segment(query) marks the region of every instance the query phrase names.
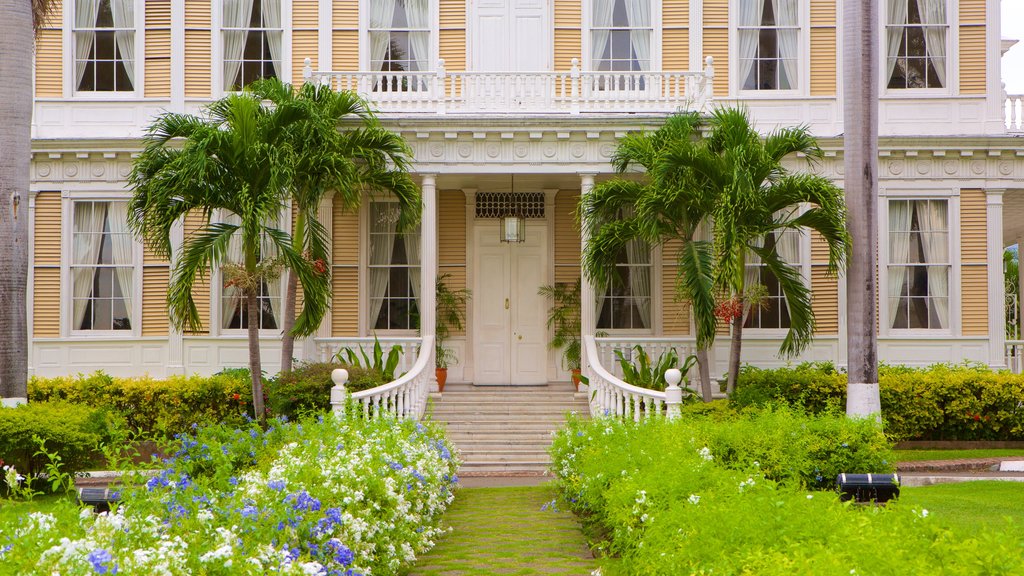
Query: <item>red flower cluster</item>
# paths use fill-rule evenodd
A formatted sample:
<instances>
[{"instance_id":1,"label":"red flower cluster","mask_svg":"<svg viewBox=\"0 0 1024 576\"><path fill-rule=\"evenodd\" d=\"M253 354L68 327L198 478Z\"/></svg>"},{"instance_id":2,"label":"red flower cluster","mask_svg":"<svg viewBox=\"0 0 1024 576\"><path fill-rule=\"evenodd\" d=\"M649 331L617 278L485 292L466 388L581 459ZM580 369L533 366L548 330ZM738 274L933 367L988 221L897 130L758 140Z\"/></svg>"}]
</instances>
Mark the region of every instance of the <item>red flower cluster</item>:
<instances>
[{"instance_id":1,"label":"red flower cluster","mask_svg":"<svg viewBox=\"0 0 1024 576\"><path fill-rule=\"evenodd\" d=\"M312 268L316 275L320 275L324 274L327 270L327 266L326 262L322 259L318 259L312 262Z\"/></svg>"},{"instance_id":2,"label":"red flower cluster","mask_svg":"<svg viewBox=\"0 0 1024 576\"><path fill-rule=\"evenodd\" d=\"M714 314L719 319L726 322L730 321L741 316L743 312L743 303L741 299L735 297L728 300L718 302L716 305Z\"/></svg>"}]
</instances>

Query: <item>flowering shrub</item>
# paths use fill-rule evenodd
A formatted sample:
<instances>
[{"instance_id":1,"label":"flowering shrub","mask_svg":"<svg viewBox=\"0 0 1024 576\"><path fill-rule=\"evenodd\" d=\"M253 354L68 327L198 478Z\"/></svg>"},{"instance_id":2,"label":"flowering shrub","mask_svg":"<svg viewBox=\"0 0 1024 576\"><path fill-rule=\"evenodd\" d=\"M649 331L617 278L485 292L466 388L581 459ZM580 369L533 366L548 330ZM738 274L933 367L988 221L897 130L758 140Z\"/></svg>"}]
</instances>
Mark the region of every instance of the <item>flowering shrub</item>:
<instances>
[{"instance_id":1,"label":"flowering shrub","mask_svg":"<svg viewBox=\"0 0 1024 576\"><path fill-rule=\"evenodd\" d=\"M305 413L330 410L330 390L334 386L331 376L334 369L345 367L350 374L345 386L346 390L351 393L373 388L387 383L379 372L373 369L356 366L346 366L335 363L304 363L298 365L291 372L279 374L275 381L267 381L266 390L269 406L273 414L293 417Z\"/></svg>"},{"instance_id":2,"label":"flowering shrub","mask_svg":"<svg viewBox=\"0 0 1024 576\"><path fill-rule=\"evenodd\" d=\"M658 418L639 423L601 419L589 422L574 420L556 436L553 447L554 469L564 498L607 539L597 545L618 560L606 563L600 572L605 575L749 574L776 576L799 574L933 574L1024 573L1024 561L1013 535L982 531L956 535L922 511L896 504L862 507L840 502L834 492L807 492L799 458L791 468L781 456L790 453L790 462L802 452L823 471L849 450L868 451L875 441L864 431L865 422L848 422L837 416L831 424L784 410L740 417L740 432L726 432L730 425L699 418L668 422ZM779 441L814 446L827 441L827 430L866 442L857 447L836 437L822 453L780 445ZM787 420L793 421L780 434L764 433ZM865 464L858 472L889 470L887 466L871 467ZM806 441L800 431L806 426L814 438ZM737 452L740 437L745 438L746 452Z\"/></svg>"},{"instance_id":3,"label":"flowering shrub","mask_svg":"<svg viewBox=\"0 0 1024 576\"><path fill-rule=\"evenodd\" d=\"M275 419L265 431L255 424L235 430L222 425L198 429L194 435L179 435L180 450L165 460L159 474L123 491L121 503L110 513L96 515L66 503L53 514L32 514L13 525L0 525L0 561L6 573L79 575L92 574L313 574L322 575L397 574L410 565L440 535L439 516L452 500L458 464L442 434L434 427L388 418L373 420L327 417L290 423Z\"/></svg>"}]
</instances>

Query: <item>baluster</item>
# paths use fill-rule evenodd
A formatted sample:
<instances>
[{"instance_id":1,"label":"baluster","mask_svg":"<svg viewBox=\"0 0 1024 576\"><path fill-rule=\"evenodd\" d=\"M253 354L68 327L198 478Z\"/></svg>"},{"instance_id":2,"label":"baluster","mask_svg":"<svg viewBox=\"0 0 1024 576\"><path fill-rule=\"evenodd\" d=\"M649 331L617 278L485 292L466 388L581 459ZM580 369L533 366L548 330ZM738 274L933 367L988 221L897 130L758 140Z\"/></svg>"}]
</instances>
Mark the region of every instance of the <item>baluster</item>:
<instances>
[{"instance_id":1,"label":"baluster","mask_svg":"<svg viewBox=\"0 0 1024 576\"><path fill-rule=\"evenodd\" d=\"M633 394L633 418L634 422L639 422L641 417L640 404L641 396Z\"/></svg>"},{"instance_id":2,"label":"baluster","mask_svg":"<svg viewBox=\"0 0 1024 576\"><path fill-rule=\"evenodd\" d=\"M397 413L399 417L404 417L406 414L406 399L405 397L406 393L404 389L398 394L397 400Z\"/></svg>"}]
</instances>

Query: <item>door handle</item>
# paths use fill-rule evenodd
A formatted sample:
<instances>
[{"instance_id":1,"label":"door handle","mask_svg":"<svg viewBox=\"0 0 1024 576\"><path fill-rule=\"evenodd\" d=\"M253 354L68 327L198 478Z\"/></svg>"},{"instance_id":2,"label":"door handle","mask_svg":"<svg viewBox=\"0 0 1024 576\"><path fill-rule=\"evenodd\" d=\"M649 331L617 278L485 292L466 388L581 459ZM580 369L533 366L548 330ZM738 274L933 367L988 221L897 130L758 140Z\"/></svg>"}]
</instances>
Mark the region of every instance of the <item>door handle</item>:
<instances>
[{"instance_id":1,"label":"door handle","mask_svg":"<svg viewBox=\"0 0 1024 576\"><path fill-rule=\"evenodd\" d=\"M523 337L520 333L520 335L518 335L518 339L520 342L523 338Z\"/></svg>"},{"instance_id":2,"label":"door handle","mask_svg":"<svg viewBox=\"0 0 1024 576\"><path fill-rule=\"evenodd\" d=\"M506 298L504 304L506 310L510 309L510 299L508 298Z\"/></svg>"}]
</instances>

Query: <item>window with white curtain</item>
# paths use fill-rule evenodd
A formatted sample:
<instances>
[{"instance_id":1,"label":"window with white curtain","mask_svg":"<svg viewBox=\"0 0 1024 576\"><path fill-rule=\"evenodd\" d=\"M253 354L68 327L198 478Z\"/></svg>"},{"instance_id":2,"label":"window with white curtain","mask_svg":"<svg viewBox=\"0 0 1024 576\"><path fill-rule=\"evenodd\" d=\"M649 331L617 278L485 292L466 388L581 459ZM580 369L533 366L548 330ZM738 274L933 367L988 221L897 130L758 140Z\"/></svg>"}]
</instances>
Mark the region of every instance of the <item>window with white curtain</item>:
<instances>
[{"instance_id":1,"label":"window with white curtain","mask_svg":"<svg viewBox=\"0 0 1024 576\"><path fill-rule=\"evenodd\" d=\"M946 86L948 39L947 0L887 0L886 27L886 43L887 85L889 89L928 88L942 88Z\"/></svg>"},{"instance_id":2,"label":"window with white curtain","mask_svg":"<svg viewBox=\"0 0 1024 576\"><path fill-rule=\"evenodd\" d=\"M72 256L69 268L72 293L72 329L102 331L132 329L135 267L135 244L131 233L127 228L127 204L123 202L101 201L75 201L72 206Z\"/></svg>"},{"instance_id":3,"label":"window with white curtain","mask_svg":"<svg viewBox=\"0 0 1024 576\"><path fill-rule=\"evenodd\" d=\"M232 277L237 270L229 267L221 269L221 329L227 330L238 329L247 329L249 325L249 316L248 307L239 284L239 278ZM258 297L259 329L276 330L281 327L283 277L263 278L260 282ZM241 233L237 231L232 237L228 245L227 262L236 266L242 264L244 258ZM277 258L277 249L269 237L263 236L260 247L260 260ZM236 214L224 214L222 222L239 225L241 220Z\"/></svg>"},{"instance_id":4,"label":"window with white curtain","mask_svg":"<svg viewBox=\"0 0 1024 576\"><path fill-rule=\"evenodd\" d=\"M760 285L764 288L764 299L758 304L750 306L744 325L745 328L778 329L789 329L791 321L787 303L777 277L761 260L759 256L753 253L747 254L745 285L749 287ZM768 235L761 244L768 250L774 249L783 262L799 271L802 261L800 249L802 234L795 230L787 230Z\"/></svg>"},{"instance_id":5,"label":"window with white curtain","mask_svg":"<svg viewBox=\"0 0 1024 576\"><path fill-rule=\"evenodd\" d=\"M799 88L800 41L800 3L796 0L738 0L737 22L739 82L743 90L786 90Z\"/></svg>"},{"instance_id":6,"label":"window with white curtain","mask_svg":"<svg viewBox=\"0 0 1024 576\"><path fill-rule=\"evenodd\" d=\"M619 279L610 279L606 288L597 294L597 328L602 329L619 329L648 330L652 328L651 315L651 252L649 244L639 241L629 241L620 253L616 266Z\"/></svg>"},{"instance_id":7,"label":"window with white curtain","mask_svg":"<svg viewBox=\"0 0 1024 576\"><path fill-rule=\"evenodd\" d=\"M113 92L134 90L135 68L135 45L136 25L134 7L134 0L74 0L73 28L72 35L75 80L74 85L77 91Z\"/></svg>"},{"instance_id":8,"label":"window with white curtain","mask_svg":"<svg viewBox=\"0 0 1024 576\"><path fill-rule=\"evenodd\" d=\"M651 0L593 0L591 7L590 37L591 45L591 66L594 71L634 72L651 70L651 45L653 33L651 15Z\"/></svg>"},{"instance_id":9,"label":"window with white curtain","mask_svg":"<svg viewBox=\"0 0 1024 576\"><path fill-rule=\"evenodd\" d=\"M420 232L418 228L403 234L397 231L399 212L398 203L386 201L373 201L369 207L369 231L368 288L369 300L368 326L373 330L386 330L391 329L414 330L420 327L420 315L418 306L420 287Z\"/></svg>"},{"instance_id":10,"label":"window with white curtain","mask_svg":"<svg viewBox=\"0 0 1024 576\"><path fill-rule=\"evenodd\" d=\"M893 199L888 202L889 233L888 238L888 327L895 329L949 329L949 307L950 247L948 201L944 199L911 200L907 199Z\"/></svg>"},{"instance_id":11,"label":"window with white curtain","mask_svg":"<svg viewBox=\"0 0 1024 576\"><path fill-rule=\"evenodd\" d=\"M281 0L224 0L222 13L223 57L224 72L223 83L225 90L239 90L257 79L282 77L283 39L281 8Z\"/></svg>"},{"instance_id":12,"label":"window with white curtain","mask_svg":"<svg viewBox=\"0 0 1024 576\"><path fill-rule=\"evenodd\" d=\"M429 0L368 0L365 6L368 10L368 23L370 71L418 72L428 71L430 64L430 46L432 13L433 3ZM415 90L419 85L409 85L408 81L403 84L396 80L390 83L381 82L375 88L379 90Z\"/></svg>"}]
</instances>

